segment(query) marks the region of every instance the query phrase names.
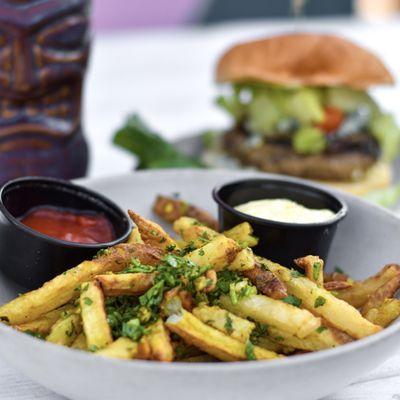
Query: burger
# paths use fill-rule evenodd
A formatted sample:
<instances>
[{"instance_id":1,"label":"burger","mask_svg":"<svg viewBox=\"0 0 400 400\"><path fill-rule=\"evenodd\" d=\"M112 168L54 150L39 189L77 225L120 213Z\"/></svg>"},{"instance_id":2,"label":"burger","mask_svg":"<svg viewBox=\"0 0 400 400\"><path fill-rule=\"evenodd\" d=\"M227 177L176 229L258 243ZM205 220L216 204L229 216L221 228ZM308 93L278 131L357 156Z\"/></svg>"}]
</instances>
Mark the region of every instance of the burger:
<instances>
[{"instance_id":1,"label":"burger","mask_svg":"<svg viewBox=\"0 0 400 400\"><path fill-rule=\"evenodd\" d=\"M224 92L216 101L232 117L233 125L219 137L220 149L243 166L252 166L262 171L284 174L321 181L359 195L388 186L392 178L391 163L398 154L400 142L400 131L392 115L383 112L368 90L375 85L392 85L394 80L390 72L376 55L343 38L325 34L295 33L276 36L235 45L222 55L216 69L216 81L224 85Z\"/></svg>"}]
</instances>

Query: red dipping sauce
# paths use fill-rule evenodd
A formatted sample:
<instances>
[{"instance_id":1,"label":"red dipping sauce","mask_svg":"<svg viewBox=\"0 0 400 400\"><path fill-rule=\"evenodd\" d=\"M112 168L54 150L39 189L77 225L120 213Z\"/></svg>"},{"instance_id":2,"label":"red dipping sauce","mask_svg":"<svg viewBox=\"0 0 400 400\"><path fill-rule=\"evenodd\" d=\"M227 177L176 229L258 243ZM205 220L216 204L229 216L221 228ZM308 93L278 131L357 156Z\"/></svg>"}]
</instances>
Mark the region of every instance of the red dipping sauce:
<instances>
[{"instance_id":1,"label":"red dipping sauce","mask_svg":"<svg viewBox=\"0 0 400 400\"><path fill-rule=\"evenodd\" d=\"M103 214L51 207L52 206L40 206L32 209L20 219L23 224L41 233L54 238L76 243L91 244L106 243L116 239L113 227L109 220Z\"/></svg>"}]
</instances>

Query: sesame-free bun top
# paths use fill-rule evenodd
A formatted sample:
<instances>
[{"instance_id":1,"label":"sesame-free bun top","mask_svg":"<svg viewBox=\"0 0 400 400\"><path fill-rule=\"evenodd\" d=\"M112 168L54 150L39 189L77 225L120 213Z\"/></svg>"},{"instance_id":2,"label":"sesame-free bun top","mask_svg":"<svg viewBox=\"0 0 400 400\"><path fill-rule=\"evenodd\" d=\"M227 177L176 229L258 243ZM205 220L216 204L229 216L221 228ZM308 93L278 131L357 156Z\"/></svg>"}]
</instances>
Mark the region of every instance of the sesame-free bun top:
<instances>
[{"instance_id":1,"label":"sesame-free bun top","mask_svg":"<svg viewBox=\"0 0 400 400\"><path fill-rule=\"evenodd\" d=\"M314 86L345 86L357 89L365 89L373 85L394 83L393 77L381 60L374 54L341 37L324 34L295 33L275 36L259 40L238 44L229 49L220 59L217 67L216 78L218 82L242 83L247 82L260 82L293 86L299 85Z\"/></svg>"}]
</instances>

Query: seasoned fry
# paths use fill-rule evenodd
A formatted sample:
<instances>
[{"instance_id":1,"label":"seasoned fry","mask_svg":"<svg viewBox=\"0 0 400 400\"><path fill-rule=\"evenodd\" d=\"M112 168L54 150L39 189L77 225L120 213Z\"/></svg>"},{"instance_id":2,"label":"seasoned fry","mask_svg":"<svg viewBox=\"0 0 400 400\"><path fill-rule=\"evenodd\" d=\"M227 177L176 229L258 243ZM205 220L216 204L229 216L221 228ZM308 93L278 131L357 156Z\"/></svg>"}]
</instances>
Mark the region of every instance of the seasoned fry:
<instances>
[{"instance_id":1,"label":"seasoned fry","mask_svg":"<svg viewBox=\"0 0 400 400\"><path fill-rule=\"evenodd\" d=\"M98 351L94 354L102 356L113 358L128 359L132 359L137 357L138 353L138 344L130 339L125 337L120 337L115 341L111 343L107 346L101 350Z\"/></svg>"},{"instance_id":2,"label":"seasoned fry","mask_svg":"<svg viewBox=\"0 0 400 400\"><path fill-rule=\"evenodd\" d=\"M382 327L386 327L397 318L400 316L400 300L396 299L386 299L380 304L379 304L377 308L371 308L365 313L364 317L373 323L378 325Z\"/></svg>"},{"instance_id":3,"label":"seasoned fry","mask_svg":"<svg viewBox=\"0 0 400 400\"><path fill-rule=\"evenodd\" d=\"M253 234L253 230L251 226L248 222L244 222L228 230L223 232L224 235L234 240L239 243L239 245L243 248L256 246L258 243L258 239Z\"/></svg>"},{"instance_id":4,"label":"seasoned fry","mask_svg":"<svg viewBox=\"0 0 400 400\"><path fill-rule=\"evenodd\" d=\"M127 241L127 243L139 243L143 244L144 243L142 239L139 231L137 226L136 226L134 227L133 227L130 235Z\"/></svg>"},{"instance_id":5,"label":"seasoned fry","mask_svg":"<svg viewBox=\"0 0 400 400\"><path fill-rule=\"evenodd\" d=\"M337 291L347 289L352 287L353 285L354 284L348 281L329 281L324 283L324 289L330 291ZM339 297L341 296L336 296Z\"/></svg>"},{"instance_id":6,"label":"seasoned fry","mask_svg":"<svg viewBox=\"0 0 400 400\"><path fill-rule=\"evenodd\" d=\"M89 281L97 275L110 271L115 272L120 271L128 265L133 257L139 259L143 264L154 265L161 259L162 253L157 249L141 244L120 244L109 249L102 255L90 261L86 261L47 282L40 288L22 295L0 307L0 317L7 320L12 325L33 321L42 315L63 305L79 295L79 285L84 282Z\"/></svg>"},{"instance_id":7,"label":"seasoned fry","mask_svg":"<svg viewBox=\"0 0 400 400\"><path fill-rule=\"evenodd\" d=\"M82 325L81 316L76 313L72 312L65 316L61 316L59 320L53 325L49 334L46 338L46 341L61 345L67 346L71 345L82 330Z\"/></svg>"},{"instance_id":8,"label":"seasoned fry","mask_svg":"<svg viewBox=\"0 0 400 400\"><path fill-rule=\"evenodd\" d=\"M272 299L262 295L254 295L239 300L236 304L232 304L231 300L229 296L222 296L219 301L222 307L244 318L250 318L257 322L273 326L298 337L303 338L311 333L321 325L321 320L313 315L308 311L286 303L280 300Z\"/></svg>"},{"instance_id":9,"label":"seasoned fry","mask_svg":"<svg viewBox=\"0 0 400 400\"><path fill-rule=\"evenodd\" d=\"M206 324L212 326L212 327L241 342L246 343L250 338L251 332L255 327L255 323L239 317L217 306L212 306L200 305L192 310L193 315Z\"/></svg>"},{"instance_id":10,"label":"seasoned fry","mask_svg":"<svg viewBox=\"0 0 400 400\"><path fill-rule=\"evenodd\" d=\"M113 296L128 295L137 296L144 293L153 285L155 274L153 273L125 273L123 274L110 274L98 275L94 278L100 283L105 296Z\"/></svg>"},{"instance_id":11,"label":"seasoned fry","mask_svg":"<svg viewBox=\"0 0 400 400\"><path fill-rule=\"evenodd\" d=\"M263 349L257 346L249 346L232 338L215 329L208 326L202 322L192 314L182 309L182 315L173 315L168 318L166 322L168 329L182 337L187 343L192 344L209 354L223 361L237 361L249 359L253 354L255 359L272 359L280 356L276 353ZM251 350L251 354L249 354L249 347Z\"/></svg>"},{"instance_id":12,"label":"seasoned fry","mask_svg":"<svg viewBox=\"0 0 400 400\"><path fill-rule=\"evenodd\" d=\"M80 304L82 316L83 327L87 342L88 349L95 351L109 345L112 341L111 331L107 321L107 317L104 308L104 298L99 284L96 280L92 282L86 283L82 286L80 298Z\"/></svg>"},{"instance_id":13,"label":"seasoned fry","mask_svg":"<svg viewBox=\"0 0 400 400\"><path fill-rule=\"evenodd\" d=\"M153 208L154 213L168 222L173 222L181 217L185 216L190 217L195 219L214 230L218 231L218 221L213 218L209 213L203 210L184 201L177 199L159 195L156 199Z\"/></svg>"},{"instance_id":14,"label":"seasoned fry","mask_svg":"<svg viewBox=\"0 0 400 400\"><path fill-rule=\"evenodd\" d=\"M76 338L72 344L71 347L76 349L83 350L87 350L87 343L85 335L82 331Z\"/></svg>"},{"instance_id":15,"label":"seasoned fry","mask_svg":"<svg viewBox=\"0 0 400 400\"><path fill-rule=\"evenodd\" d=\"M358 339L375 333L380 331L381 327L375 325L363 318L359 311L347 303L335 297L331 293L320 287L306 277L297 276L293 276L290 270L263 258L263 262L269 270L278 276L286 285L289 293L297 297L302 300L302 305L316 315L323 317L333 326L347 333L351 336Z\"/></svg>"},{"instance_id":16,"label":"seasoned fry","mask_svg":"<svg viewBox=\"0 0 400 400\"><path fill-rule=\"evenodd\" d=\"M318 285L323 287L324 279L323 269L324 267L324 261L317 256L310 255L294 260L296 265L304 270L307 277Z\"/></svg>"},{"instance_id":17,"label":"seasoned fry","mask_svg":"<svg viewBox=\"0 0 400 400\"><path fill-rule=\"evenodd\" d=\"M256 287L260 293L275 299L281 299L287 296L287 292L286 288L282 282L273 274L271 272L264 269L258 264L256 262L256 266L252 269L250 269L243 271L243 275L249 279Z\"/></svg>"},{"instance_id":18,"label":"seasoned fry","mask_svg":"<svg viewBox=\"0 0 400 400\"><path fill-rule=\"evenodd\" d=\"M39 334L45 336L50 332L51 328L61 316L65 314L75 308L71 305L67 305L54 310L49 312L43 315L37 319L33 321L21 324L15 326L15 328L21 331L27 332L34 332Z\"/></svg>"},{"instance_id":19,"label":"seasoned fry","mask_svg":"<svg viewBox=\"0 0 400 400\"><path fill-rule=\"evenodd\" d=\"M254 254L253 254L252 250L248 247L243 249L238 252L234 259L228 267L231 270L241 271L250 270L254 268L255 264Z\"/></svg>"},{"instance_id":20,"label":"seasoned fry","mask_svg":"<svg viewBox=\"0 0 400 400\"><path fill-rule=\"evenodd\" d=\"M398 275L394 277L390 280L381 286L379 289L369 296L368 300L361 309L361 313L364 317L368 312L369 310L374 309L379 309L385 300L394 296L400 286L400 270Z\"/></svg>"},{"instance_id":21,"label":"seasoned fry","mask_svg":"<svg viewBox=\"0 0 400 400\"><path fill-rule=\"evenodd\" d=\"M184 258L200 266L211 266L214 270L218 271L231 264L235 257L241 250L240 246L234 241L221 235L202 247L187 254Z\"/></svg>"},{"instance_id":22,"label":"seasoned fry","mask_svg":"<svg viewBox=\"0 0 400 400\"><path fill-rule=\"evenodd\" d=\"M128 210L128 213L133 222L135 223L140 233L140 236L144 243L146 244L162 250L167 250L172 247L173 248L178 247L177 242L173 239L168 234L161 226L154 222L146 219L130 210Z\"/></svg>"},{"instance_id":23,"label":"seasoned fry","mask_svg":"<svg viewBox=\"0 0 400 400\"><path fill-rule=\"evenodd\" d=\"M173 222L173 228L174 232L180 235L187 245L188 243L195 248L199 248L203 246L221 234L212 229L202 224L198 221L192 218L186 217L182 217Z\"/></svg>"},{"instance_id":24,"label":"seasoned fry","mask_svg":"<svg viewBox=\"0 0 400 400\"><path fill-rule=\"evenodd\" d=\"M366 302L371 294L375 292L383 285L393 278L398 276L399 270L400 267L396 264L388 264L377 274L362 281L357 281L353 283L352 287L337 292L336 296L350 304L354 307L358 308L363 306Z\"/></svg>"},{"instance_id":25,"label":"seasoned fry","mask_svg":"<svg viewBox=\"0 0 400 400\"><path fill-rule=\"evenodd\" d=\"M170 339L169 334L164 325L163 321L160 319L153 324L149 327L150 332L147 336L148 341L151 349L152 359L160 361L173 361L174 357L174 351Z\"/></svg>"}]
</instances>

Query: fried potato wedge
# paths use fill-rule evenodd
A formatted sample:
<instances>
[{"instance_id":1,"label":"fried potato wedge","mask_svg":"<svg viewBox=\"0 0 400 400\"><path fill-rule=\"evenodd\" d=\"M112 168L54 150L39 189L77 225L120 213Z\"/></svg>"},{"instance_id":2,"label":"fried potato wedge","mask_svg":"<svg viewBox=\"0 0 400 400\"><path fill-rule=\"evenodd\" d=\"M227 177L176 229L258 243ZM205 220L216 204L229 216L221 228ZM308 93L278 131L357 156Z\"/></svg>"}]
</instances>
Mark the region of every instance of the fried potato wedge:
<instances>
[{"instance_id":1,"label":"fried potato wedge","mask_svg":"<svg viewBox=\"0 0 400 400\"><path fill-rule=\"evenodd\" d=\"M106 357L124 359L132 359L137 358L138 352L138 344L130 339L125 337L121 337L111 343L101 350L98 351L94 354Z\"/></svg>"},{"instance_id":2,"label":"fried potato wedge","mask_svg":"<svg viewBox=\"0 0 400 400\"><path fill-rule=\"evenodd\" d=\"M43 336L48 335L52 327L62 315L67 316L69 311L72 311L75 307L71 305L66 305L45 314L33 321L13 326L17 329L24 332L34 332Z\"/></svg>"},{"instance_id":3,"label":"fried potato wedge","mask_svg":"<svg viewBox=\"0 0 400 400\"><path fill-rule=\"evenodd\" d=\"M366 302L361 309L361 313L364 317L368 312L369 310L374 309L378 309L384 303L385 299L392 298L398 290L400 286L400 270L398 275L394 277L379 288L372 294L371 294Z\"/></svg>"},{"instance_id":4,"label":"fried potato wedge","mask_svg":"<svg viewBox=\"0 0 400 400\"><path fill-rule=\"evenodd\" d=\"M307 278L299 276L294 276L290 270L263 258L263 262L269 270L278 276L285 284L289 293L302 300L302 306L309 310L314 314L322 317L333 326L355 338L359 339L363 337L368 336L380 331L381 327L373 324L369 321L362 317L359 311L346 302L339 299Z\"/></svg>"},{"instance_id":5,"label":"fried potato wedge","mask_svg":"<svg viewBox=\"0 0 400 400\"><path fill-rule=\"evenodd\" d=\"M202 224L195 219L187 217L182 217L173 222L173 228L174 232L181 236L186 244L191 244L195 248L199 248L203 246L221 234L212 229Z\"/></svg>"},{"instance_id":6,"label":"fried potato wedge","mask_svg":"<svg viewBox=\"0 0 400 400\"><path fill-rule=\"evenodd\" d=\"M298 337L303 338L308 335L316 329L321 326L321 319L316 317L307 310L301 309L290 304L261 295L255 295L243 298L238 300L237 304L232 304L231 300L229 296L223 295L219 300L220 305L231 312L244 318L250 318L255 321L269 326L273 326Z\"/></svg>"},{"instance_id":7,"label":"fried potato wedge","mask_svg":"<svg viewBox=\"0 0 400 400\"><path fill-rule=\"evenodd\" d=\"M82 286L80 298L80 304L82 317L83 327L87 342L88 349L95 351L103 348L110 344L113 341L104 306L104 296L99 284L97 281L93 281L84 284Z\"/></svg>"},{"instance_id":8,"label":"fried potato wedge","mask_svg":"<svg viewBox=\"0 0 400 400\"><path fill-rule=\"evenodd\" d=\"M252 251L249 247L243 249L238 252L234 259L228 267L228 269L232 270L241 271L250 270L254 268L255 266L255 262L254 255Z\"/></svg>"},{"instance_id":9,"label":"fried potato wedge","mask_svg":"<svg viewBox=\"0 0 400 400\"><path fill-rule=\"evenodd\" d=\"M141 238L145 244L161 249L165 251L169 248L178 246L177 242L159 225L152 221L148 220L141 216L135 213L131 210L128 210L128 215L136 225L140 233Z\"/></svg>"},{"instance_id":10,"label":"fried potato wedge","mask_svg":"<svg viewBox=\"0 0 400 400\"><path fill-rule=\"evenodd\" d=\"M73 348L81 350L87 350L87 343L85 334L82 331L76 338L73 342L71 346Z\"/></svg>"},{"instance_id":11,"label":"fried potato wedge","mask_svg":"<svg viewBox=\"0 0 400 400\"><path fill-rule=\"evenodd\" d=\"M206 324L241 342L246 343L250 338L251 333L255 327L255 323L239 317L222 308L215 306L200 305L192 310L193 315Z\"/></svg>"},{"instance_id":12,"label":"fried potato wedge","mask_svg":"<svg viewBox=\"0 0 400 400\"><path fill-rule=\"evenodd\" d=\"M224 235L234 240L239 243L239 245L243 248L256 246L258 243L258 239L253 234L253 230L251 226L248 222L244 222L232 228L223 232Z\"/></svg>"},{"instance_id":13,"label":"fried potato wedge","mask_svg":"<svg viewBox=\"0 0 400 400\"><path fill-rule=\"evenodd\" d=\"M355 281L351 287L347 289L341 290L336 293L336 296L350 304L354 307L358 308L363 306L367 301L370 295L376 292L379 288L390 280L398 275L400 267L396 264L388 264L379 272L375 275L368 278L362 281Z\"/></svg>"},{"instance_id":14,"label":"fried potato wedge","mask_svg":"<svg viewBox=\"0 0 400 400\"><path fill-rule=\"evenodd\" d=\"M53 326L49 334L46 338L46 341L65 346L70 346L75 340L82 330L82 325L81 316L76 313L72 312L65 316L61 316L57 322Z\"/></svg>"},{"instance_id":15,"label":"fried potato wedge","mask_svg":"<svg viewBox=\"0 0 400 400\"><path fill-rule=\"evenodd\" d=\"M207 325L202 322L192 314L182 309L182 315L173 315L168 318L166 322L168 329L180 336L188 343L193 345L205 352L223 361L243 361L248 359L248 352L246 352L246 344L236 340ZM255 359L273 359L281 356L273 352L254 346L253 351Z\"/></svg>"},{"instance_id":16,"label":"fried potato wedge","mask_svg":"<svg viewBox=\"0 0 400 400\"><path fill-rule=\"evenodd\" d=\"M133 227L130 235L127 241L127 243L139 243L143 244L144 243L142 239L139 231L137 226L136 226L134 227Z\"/></svg>"},{"instance_id":17,"label":"fried potato wedge","mask_svg":"<svg viewBox=\"0 0 400 400\"><path fill-rule=\"evenodd\" d=\"M263 294L269 297L276 299L281 299L288 296L287 291L285 286L275 275L268 271L260 267L260 265L256 263L254 268L243 271L243 276L247 277L256 287L259 293Z\"/></svg>"},{"instance_id":18,"label":"fried potato wedge","mask_svg":"<svg viewBox=\"0 0 400 400\"><path fill-rule=\"evenodd\" d=\"M324 269L324 261L317 256L309 255L304 257L294 260L295 264L299 267L305 271L306 277L320 286L323 286L324 280L323 267Z\"/></svg>"},{"instance_id":19,"label":"fried potato wedge","mask_svg":"<svg viewBox=\"0 0 400 400\"><path fill-rule=\"evenodd\" d=\"M155 201L153 205L153 209L154 213L168 222L173 222L181 217L185 216L193 218L197 220L203 224L217 231L219 230L218 225L218 221L214 218L207 212L182 200L177 199L164 196L158 196Z\"/></svg>"},{"instance_id":20,"label":"fried potato wedge","mask_svg":"<svg viewBox=\"0 0 400 400\"><path fill-rule=\"evenodd\" d=\"M154 265L161 259L162 253L157 249L141 244L121 244L106 250L104 254L90 261L85 261L73 268L47 282L40 288L22 295L0 307L0 317L7 320L12 325L20 324L36 320L40 316L65 304L79 295L79 287L81 283L92 280L96 275L111 271L115 272L123 270L130 262L133 256L139 259L143 264Z\"/></svg>"},{"instance_id":21,"label":"fried potato wedge","mask_svg":"<svg viewBox=\"0 0 400 400\"><path fill-rule=\"evenodd\" d=\"M217 271L221 270L232 263L236 256L241 250L240 246L234 241L222 235L220 235L199 249L193 251L184 256L184 258L200 266L212 266L213 269Z\"/></svg>"},{"instance_id":22,"label":"fried potato wedge","mask_svg":"<svg viewBox=\"0 0 400 400\"><path fill-rule=\"evenodd\" d=\"M173 361L174 357L174 352L172 344L170 338L169 333L161 319L159 319L153 324L149 326L150 332L147 336L147 339L150 346L151 352L151 358L158 361L164 361L168 362Z\"/></svg>"},{"instance_id":23,"label":"fried potato wedge","mask_svg":"<svg viewBox=\"0 0 400 400\"><path fill-rule=\"evenodd\" d=\"M400 316L400 299L386 299L375 308L371 308L365 313L364 317L373 323L382 327L387 327L396 319Z\"/></svg>"},{"instance_id":24,"label":"fried potato wedge","mask_svg":"<svg viewBox=\"0 0 400 400\"><path fill-rule=\"evenodd\" d=\"M147 291L153 285L155 274L151 273L126 273L122 274L108 274L98 275L94 278L100 283L105 296L116 296L127 295L136 296L141 295Z\"/></svg>"}]
</instances>

